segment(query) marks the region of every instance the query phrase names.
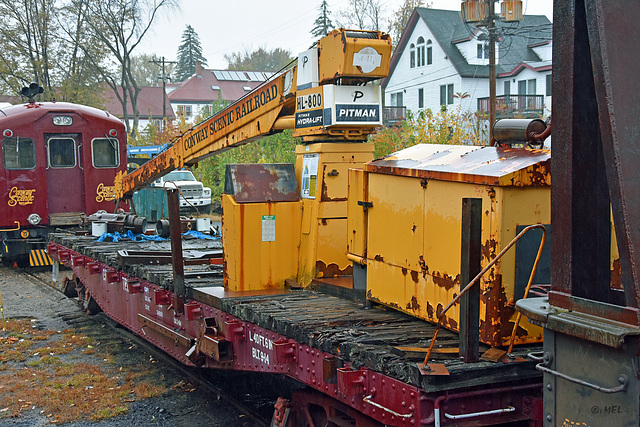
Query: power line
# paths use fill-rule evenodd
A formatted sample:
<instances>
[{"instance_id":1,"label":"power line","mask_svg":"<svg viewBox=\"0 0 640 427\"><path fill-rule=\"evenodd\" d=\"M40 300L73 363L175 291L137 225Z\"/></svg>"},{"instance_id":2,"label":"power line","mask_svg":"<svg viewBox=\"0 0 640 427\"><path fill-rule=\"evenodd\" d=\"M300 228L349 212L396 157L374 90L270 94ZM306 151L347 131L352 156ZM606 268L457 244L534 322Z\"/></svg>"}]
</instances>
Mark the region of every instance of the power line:
<instances>
[{"instance_id":1,"label":"power line","mask_svg":"<svg viewBox=\"0 0 640 427\"><path fill-rule=\"evenodd\" d=\"M163 87L163 104L162 108L163 114L163 129L166 116L166 80L170 78L166 73L165 64L176 64L178 61L166 61L164 56L159 60L152 60L148 62L158 65L162 64L162 76L159 77L162 79L163 84L162 89Z\"/></svg>"}]
</instances>

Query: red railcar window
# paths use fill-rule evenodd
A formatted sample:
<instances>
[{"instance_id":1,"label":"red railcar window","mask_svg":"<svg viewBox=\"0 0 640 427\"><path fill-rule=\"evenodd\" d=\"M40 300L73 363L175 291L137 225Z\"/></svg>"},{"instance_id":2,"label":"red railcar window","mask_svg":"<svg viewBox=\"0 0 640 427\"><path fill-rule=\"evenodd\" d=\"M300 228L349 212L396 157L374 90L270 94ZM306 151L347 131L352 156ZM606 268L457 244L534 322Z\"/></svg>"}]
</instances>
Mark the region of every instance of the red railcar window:
<instances>
[{"instance_id":1,"label":"red railcar window","mask_svg":"<svg viewBox=\"0 0 640 427\"><path fill-rule=\"evenodd\" d=\"M33 169L36 165L35 145L34 140L27 138L4 138L2 142L3 160L5 169L13 170L24 169Z\"/></svg>"},{"instance_id":2,"label":"red railcar window","mask_svg":"<svg viewBox=\"0 0 640 427\"><path fill-rule=\"evenodd\" d=\"M111 138L97 138L92 141L92 148L93 166L97 168L110 168L119 166L119 143L117 139Z\"/></svg>"},{"instance_id":3,"label":"red railcar window","mask_svg":"<svg viewBox=\"0 0 640 427\"><path fill-rule=\"evenodd\" d=\"M56 168L67 168L76 166L75 146L75 140L71 138L51 138L48 140L49 148L49 166Z\"/></svg>"}]
</instances>

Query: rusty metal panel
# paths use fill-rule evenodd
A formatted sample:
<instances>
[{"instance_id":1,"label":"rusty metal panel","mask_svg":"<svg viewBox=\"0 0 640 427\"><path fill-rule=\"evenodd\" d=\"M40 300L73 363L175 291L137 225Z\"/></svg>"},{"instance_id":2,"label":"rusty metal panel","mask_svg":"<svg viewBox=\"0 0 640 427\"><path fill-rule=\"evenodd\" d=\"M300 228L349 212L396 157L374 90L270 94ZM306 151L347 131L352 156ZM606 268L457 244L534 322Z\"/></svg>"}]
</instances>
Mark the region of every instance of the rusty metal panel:
<instances>
[{"instance_id":1,"label":"rusty metal panel","mask_svg":"<svg viewBox=\"0 0 640 427\"><path fill-rule=\"evenodd\" d=\"M351 263L346 256L346 248L347 222L346 218L318 219L318 234L316 252L316 272L315 277L322 278L327 278L339 276L351 275L352 271L352 267Z\"/></svg>"},{"instance_id":2,"label":"rusty metal panel","mask_svg":"<svg viewBox=\"0 0 640 427\"><path fill-rule=\"evenodd\" d=\"M298 201L296 176L293 164L260 164L227 164L225 174L225 194L233 195L236 203L279 202Z\"/></svg>"},{"instance_id":3,"label":"rusty metal panel","mask_svg":"<svg viewBox=\"0 0 640 427\"><path fill-rule=\"evenodd\" d=\"M640 244L640 229L638 223L640 216L640 206L636 201L640 199L640 178L638 174L638 164L640 164L640 153L637 148L639 107L638 102L628 95L640 91L640 81L628 78L628 70L640 67L640 55L635 51L630 52L627 46L636 46L640 40L637 30L637 23L640 18L640 7L634 2L593 0L586 3L586 18L594 79L598 83L594 88L597 101L602 144L613 213L620 250L620 260L622 279L627 305L638 308L640 303L640 268L638 264L638 248Z\"/></svg>"},{"instance_id":4,"label":"rusty metal panel","mask_svg":"<svg viewBox=\"0 0 640 427\"><path fill-rule=\"evenodd\" d=\"M362 257L366 255L367 242L366 239L367 222L366 218L368 207L368 186L367 181L368 175L361 169L349 169L348 190L349 194L348 198L347 221L348 225L347 252Z\"/></svg>"},{"instance_id":5,"label":"rusty metal panel","mask_svg":"<svg viewBox=\"0 0 640 427\"><path fill-rule=\"evenodd\" d=\"M551 152L547 150L535 150L514 148L445 145L433 144L419 144L367 164L365 170L372 172L417 177L422 178L505 186L549 186L551 182L550 163Z\"/></svg>"},{"instance_id":6,"label":"rusty metal panel","mask_svg":"<svg viewBox=\"0 0 640 427\"><path fill-rule=\"evenodd\" d=\"M298 267L301 217L301 202L259 203L236 203L232 196L223 193L222 206L224 217L222 234L223 238L225 277L225 284L228 290L241 291L283 288L286 280L290 278L295 280Z\"/></svg>"},{"instance_id":7,"label":"rusty metal panel","mask_svg":"<svg viewBox=\"0 0 640 427\"><path fill-rule=\"evenodd\" d=\"M343 77L365 78L370 80L387 77L390 64L392 48L390 35L377 31L366 31L338 29L333 31L319 41L318 46L319 55L322 59L319 63L319 78L321 84L329 83ZM334 54L340 51L344 54Z\"/></svg>"},{"instance_id":8,"label":"rusty metal panel","mask_svg":"<svg viewBox=\"0 0 640 427\"><path fill-rule=\"evenodd\" d=\"M368 209L367 298L382 303L418 317L435 322L442 308L448 304L461 289L460 273L462 198L482 198L481 266L486 266L516 235L517 226L521 224L548 223L550 219L550 187L502 187L370 173L368 199L373 205ZM481 294L481 340L487 344L500 346L508 344L515 315L515 250L511 250L482 278L480 286ZM542 330L525 321L520 323L516 336L516 343L540 342ZM460 309L457 305L448 312L444 324L448 329L459 330Z\"/></svg>"}]
</instances>

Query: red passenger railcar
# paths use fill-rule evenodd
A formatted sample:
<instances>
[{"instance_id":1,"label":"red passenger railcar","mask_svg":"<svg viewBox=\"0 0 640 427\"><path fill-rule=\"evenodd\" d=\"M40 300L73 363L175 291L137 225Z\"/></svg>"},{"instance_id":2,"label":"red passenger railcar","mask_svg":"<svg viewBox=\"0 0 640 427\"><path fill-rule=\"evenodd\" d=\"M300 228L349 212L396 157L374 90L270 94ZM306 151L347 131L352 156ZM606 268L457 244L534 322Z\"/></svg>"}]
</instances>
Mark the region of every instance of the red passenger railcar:
<instances>
[{"instance_id":1,"label":"red passenger railcar","mask_svg":"<svg viewBox=\"0 0 640 427\"><path fill-rule=\"evenodd\" d=\"M102 209L109 211L114 211L114 178L117 172L126 168L126 135L123 123L108 112L86 106L61 102L32 102L22 105L11 106L0 110L0 133L2 131L0 173L0 233L2 258L4 262L26 262L29 255L31 265L47 264L42 258L49 233L53 228L77 226L82 223L87 215Z\"/></svg>"}]
</instances>

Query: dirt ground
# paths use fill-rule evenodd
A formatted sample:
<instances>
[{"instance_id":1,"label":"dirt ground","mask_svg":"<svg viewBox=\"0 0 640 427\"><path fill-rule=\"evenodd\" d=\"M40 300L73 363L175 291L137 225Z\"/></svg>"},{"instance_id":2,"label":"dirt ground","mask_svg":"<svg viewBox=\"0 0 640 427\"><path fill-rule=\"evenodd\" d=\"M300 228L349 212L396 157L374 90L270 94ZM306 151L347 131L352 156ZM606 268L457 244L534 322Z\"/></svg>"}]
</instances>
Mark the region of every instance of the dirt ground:
<instances>
[{"instance_id":1,"label":"dirt ground","mask_svg":"<svg viewBox=\"0 0 640 427\"><path fill-rule=\"evenodd\" d=\"M103 323L98 322L79 310L76 302L36 278L22 275L16 270L2 266L0 270L0 292L3 303L4 323L0 318L0 426L38 426L58 424L76 427L93 426L237 426L254 426L258 423L215 393L186 381L180 372L163 364ZM41 273L45 277L50 277L50 273Z\"/></svg>"}]
</instances>

